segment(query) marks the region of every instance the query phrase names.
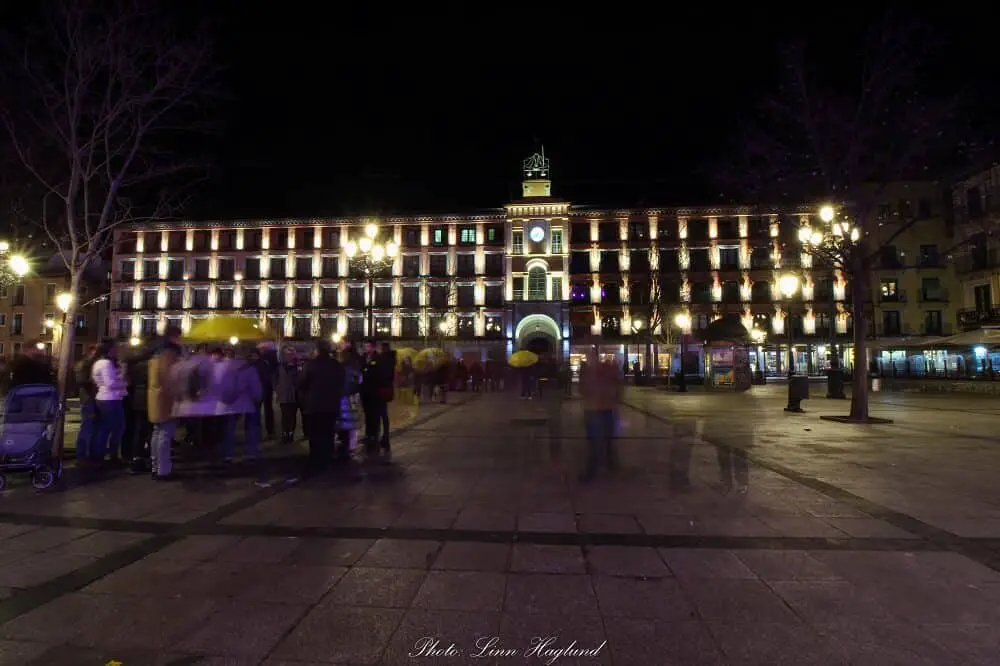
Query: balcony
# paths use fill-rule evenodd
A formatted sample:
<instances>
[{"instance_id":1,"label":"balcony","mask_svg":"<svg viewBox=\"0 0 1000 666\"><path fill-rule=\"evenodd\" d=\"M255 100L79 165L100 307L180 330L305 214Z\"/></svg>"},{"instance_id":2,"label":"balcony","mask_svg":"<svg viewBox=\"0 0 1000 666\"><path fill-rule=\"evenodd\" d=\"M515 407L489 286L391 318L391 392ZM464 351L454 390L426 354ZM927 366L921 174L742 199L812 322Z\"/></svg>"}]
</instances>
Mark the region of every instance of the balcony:
<instances>
[{"instance_id":1,"label":"balcony","mask_svg":"<svg viewBox=\"0 0 1000 666\"><path fill-rule=\"evenodd\" d=\"M919 301L922 303L944 303L949 301L949 296L947 290L941 289L936 290L921 290L919 297Z\"/></svg>"},{"instance_id":2,"label":"balcony","mask_svg":"<svg viewBox=\"0 0 1000 666\"><path fill-rule=\"evenodd\" d=\"M898 290L891 294L887 294L879 293L878 298L878 302L887 304L900 303L906 303L906 291Z\"/></svg>"},{"instance_id":3,"label":"balcony","mask_svg":"<svg viewBox=\"0 0 1000 666\"><path fill-rule=\"evenodd\" d=\"M1000 325L1000 309L990 308L992 309L963 309L958 311L958 326L964 330L970 330L978 328L985 325Z\"/></svg>"}]
</instances>

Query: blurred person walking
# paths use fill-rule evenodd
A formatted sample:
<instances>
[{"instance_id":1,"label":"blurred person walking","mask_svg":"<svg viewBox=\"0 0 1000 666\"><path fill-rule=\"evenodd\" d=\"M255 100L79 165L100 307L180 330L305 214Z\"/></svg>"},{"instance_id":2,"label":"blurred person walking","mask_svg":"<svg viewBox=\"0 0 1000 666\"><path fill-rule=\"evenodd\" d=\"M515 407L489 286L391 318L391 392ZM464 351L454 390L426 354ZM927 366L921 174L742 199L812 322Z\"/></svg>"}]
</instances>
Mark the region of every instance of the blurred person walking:
<instances>
[{"instance_id":1,"label":"blurred person walking","mask_svg":"<svg viewBox=\"0 0 1000 666\"><path fill-rule=\"evenodd\" d=\"M580 389L583 406L588 445L588 453L586 467L581 476L581 481L589 481L595 478L602 464L610 471L614 471L618 464L614 441L619 410L623 395L622 376L617 365L599 362L596 350L591 350L587 367L581 376L581 385Z\"/></svg>"}]
</instances>

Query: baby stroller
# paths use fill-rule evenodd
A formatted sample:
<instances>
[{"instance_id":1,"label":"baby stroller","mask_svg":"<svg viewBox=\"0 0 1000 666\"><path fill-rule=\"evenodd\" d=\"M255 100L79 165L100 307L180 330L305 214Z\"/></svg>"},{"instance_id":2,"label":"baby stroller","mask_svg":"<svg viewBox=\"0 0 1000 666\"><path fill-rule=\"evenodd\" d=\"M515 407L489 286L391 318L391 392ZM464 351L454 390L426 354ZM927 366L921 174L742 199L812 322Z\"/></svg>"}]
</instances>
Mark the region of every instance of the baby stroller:
<instances>
[{"instance_id":1,"label":"baby stroller","mask_svg":"<svg viewBox=\"0 0 1000 666\"><path fill-rule=\"evenodd\" d=\"M6 487L6 472L30 471L32 486L40 490L50 488L61 474L61 465L53 460L51 452L56 419L59 408L58 390L53 385L31 384L12 387L5 400L5 410L0 426L0 491Z\"/></svg>"}]
</instances>

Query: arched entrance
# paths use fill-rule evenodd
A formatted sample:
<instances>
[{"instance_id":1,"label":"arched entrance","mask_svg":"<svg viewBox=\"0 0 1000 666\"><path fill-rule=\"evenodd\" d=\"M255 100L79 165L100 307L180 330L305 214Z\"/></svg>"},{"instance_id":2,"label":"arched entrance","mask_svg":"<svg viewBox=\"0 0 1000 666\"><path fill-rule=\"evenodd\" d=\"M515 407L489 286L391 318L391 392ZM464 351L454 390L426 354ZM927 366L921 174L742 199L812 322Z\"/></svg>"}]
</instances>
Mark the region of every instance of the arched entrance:
<instances>
[{"instance_id":1,"label":"arched entrance","mask_svg":"<svg viewBox=\"0 0 1000 666\"><path fill-rule=\"evenodd\" d=\"M551 317L541 314L533 314L525 317L518 323L515 332L515 340L517 349L526 349L541 354L557 354L561 337L558 324Z\"/></svg>"}]
</instances>

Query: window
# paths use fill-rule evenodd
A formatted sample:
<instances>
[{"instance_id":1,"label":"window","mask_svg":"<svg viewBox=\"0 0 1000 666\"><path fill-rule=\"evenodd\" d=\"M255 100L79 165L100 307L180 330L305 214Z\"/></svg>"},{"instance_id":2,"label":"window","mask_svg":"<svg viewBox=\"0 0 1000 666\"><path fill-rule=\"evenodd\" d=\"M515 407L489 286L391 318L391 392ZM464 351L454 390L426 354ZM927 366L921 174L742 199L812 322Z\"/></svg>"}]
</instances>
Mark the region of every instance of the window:
<instances>
[{"instance_id":1,"label":"window","mask_svg":"<svg viewBox=\"0 0 1000 666\"><path fill-rule=\"evenodd\" d=\"M503 287L500 285L487 285L485 289L485 304L489 307L499 307L503 305Z\"/></svg>"},{"instance_id":2,"label":"window","mask_svg":"<svg viewBox=\"0 0 1000 666\"><path fill-rule=\"evenodd\" d=\"M523 231L512 231L512 254L524 254L523 239Z\"/></svg>"},{"instance_id":3,"label":"window","mask_svg":"<svg viewBox=\"0 0 1000 666\"><path fill-rule=\"evenodd\" d=\"M895 310L891 311L883 311L883 335L889 336L900 335L901 333L900 318L900 312Z\"/></svg>"},{"instance_id":4,"label":"window","mask_svg":"<svg viewBox=\"0 0 1000 666\"><path fill-rule=\"evenodd\" d=\"M927 335L943 335L943 326L942 311L926 311L924 318L924 333Z\"/></svg>"},{"instance_id":5,"label":"window","mask_svg":"<svg viewBox=\"0 0 1000 666\"><path fill-rule=\"evenodd\" d=\"M471 253L457 254L457 275L465 277L470 277L475 275L475 255Z\"/></svg>"},{"instance_id":6,"label":"window","mask_svg":"<svg viewBox=\"0 0 1000 666\"><path fill-rule=\"evenodd\" d=\"M429 256L430 262L430 275L434 277L447 277L447 255L443 254L433 254Z\"/></svg>"},{"instance_id":7,"label":"window","mask_svg":"<svg viewBox=\"0 0 1000 666\"><path fill-rule=\"evenodd\" d=\"M327 278L334 278L338 276L339 270L339 258L335 256L326 256L322 258L322 277Z\"/></svg>"},{"instance_id":8,"label":"window","mask_svg":"<svg viewBox=\"0 0 1000 666\"><path fill-rule=\"evenodd\" d=\"M12 330L12 334L17 335L21 335L23 332L23 313L15 313L13 316Z\"/></svg>"},{"instance_id":9,"label":"window","mask_svg":"<svg viewBox=\"0 0 1000 666\"><path fill-rule=\"evenodd\" d=\"M886 301L895 301L899 300L898 280L894 279L882 279L880 283L880 290L881 300Z\"/></svg>"},{"instance_id":10,"label":"window","mask_svg":"<svg viewBox=\"0 0 1000 666\"><path fill-rule=\"evenodd\" d=\"M361 308L365 306L365 287L361 286L352 286L348 288L348 307L353 308Z\"/></svg>"},{"instance_id":11,"label":"window","mask_svg":"<svg viewBox=\"0 0 1000 666\"><path fill-rule=\"evenodd\" d=\"M259 307L260 298L259 297L259 288L253 287L255 288L244 288L242 301L243 309L254 309Z\"/></svg>"},{"instance_id":12,"label":"window","mask_svg":"<svg viewBox=\"0 0 1000 666\"><path fill-rule=\"evenodd\" d=\"M341 241L340 227L328 227L324 229L323 247L327 249L335 249L340 247Z\"/></svg>"},{"instance_id":13,"label":"window","mask_svg":"<svg viewBox=\"0 0 1000 666\"><path fill-rule=\"evenodd\" d=\"M363 334L364 328L364 317L348 317L348 335L352 337L357 337Z\"/></svg>"},{"instance_id":14,"label":"window","mask_svg":"<svg viewBox=\"0 0 1000 666\"><path fill-rule=\"evenodd\" d=\"M559 229L556 229L551 231L551 252L554 254L561 254L563 251L563 231Z\"/></svg>"},{"instance_id":15,"label":"window","mask_svg":"<svg viewBox=\"0 0 1000 666\"><path fill-rule=\"evenodd\" d=\"M402 307L413 308L419 307L419 295L420 291L418 286L404 286L402 290Z\"/></svg>"},{"instance_id":16,"label":"window","mask_svg":"<svg viewBox=\"0 0 1000 666\"><path fill-rule=\"evenodd\" d=\"M168 289L168 309L175 310L183 309L184 290L182 289Z\"/></svg>"},{"instance_id":17,"label":"window","mask_svg":"<svg viewBox=\"0 0 1000 666\"><path fill-rule=\"evenodd\" d=\"M936 245L920 245L920 265L923 267L934 267L939 265L938 249Z\"/></svg>"},{"instance_id":18,"label":"window","mask_svg":"<svg viewBox=\"0 0 1000 666\"><path fill-rule=\"evenodd\" d=\"M619 250L606 250L600 252L599 271L602 273L620 273L619 262Z\"/></svg>"},{"instance_id":19,"label":"window","mask_svg":"<svg viewBox=\"0 0 1000 666\"><path fill-rule=\"evenodd\" d=\"M118 309L133 309L133 290L128 289L126 290L122 290L118 292L118 298L117 305Z\"/></svg>"},{"instance_id":20,"label":"window","mask_svg":"<svg viewBox=\"0 0 1000 666\"><path fill-rule=\"evenodd\" d=\"M312 266L313 262L311 257L306 256L296 257L295 277L298 279L308 279L313 277L313 273Z\"/></svg>"},{"instance_id":21,"label":"window","mask_svg":"<svg viewBox=\"0 0 1000 666\"><path fill-rule=\"evenodd\" d=\"M517 301L520 300L524 300L524 285L525 281L524 277L513 277L512 284L513 300Z\"/></svg>"},{"instance_id":22,"label":"window","mask_svg":"<svg viewBox=\"0 0 1000 666\"><path fill-rule=\"evenodd\" d=\"M648 236L648 222L630 222L628 225L628 236L630 240L645 240Z\"/></svg>"},{"instance_id":23,"label":"window","mask_svg":"<svg viewBox=\"0 0 1000 666\"><path fill-rule=\"evenodd\" d=\"M143 272L142 276L144 280L155 280L159 279L160 272L159 265L160 263L158 259L148 259L143 260L142 267Z\"/></svg>"},{"instance_id":24,"label":"window","mask_svg":"<svg viewBox=\"0 0 1000 666\"><path fill-rule=\"evenodd\" d=\"M234 301L233 295L234 291L230 288L217 290L217 308L222 309L232 309Z\"/></svg>"},{"instance_id":25,"label":"window","mask_svg":"<svg viewBox=\"0 0 1000 666\"><path fill-rule=\"evenodd\" d=\"M168 263L168 270L167 279L171 281L180 281L184 279L184 260L180 259L171 259Z\"/></svg>"},{"instance_id":26,"label":"window","mask_svg":"<svg viewBox=\"0 0 1000 666\"><path fill-rule=\"evenodd\" d=\"M561 277L552 277L551 280L551 286L552 300L563 300L563 286Z\"/></svg>"},{"instance_id":27,"label":"window","mask_svg":"<svg viewBox=\"0 0 1000 666\"><path fill-rule=\"evenodd\" d=\"M158 290L154 289L144 289L142 292L142 308L145 310L151 310L156 308L158 299Z\"/></svg>"},{"instance_id":28,"label":"window","mask_svg":"<svg viewBox=\"0 0 1000 666\"><path fill-rule=\"evenodd\" d=\"M498 228L494 226L491 226L486 229L486 242L490 244L494 244L502 242L502 231Z\"/></svg>"},{"instance_id":29,"label":"window","mask_svg":"<svg viewBox=\"0 0 1000 666\"><path fill-rule=\"evenodd\" d=\"M921 296L923 301L941 301L945 300L945 293L941 286L941 282L939 278L922 278L921 283Z\"/></svg>"},{"instance_id":30,"label":"window","mask_svg":"<svg viewBox=\"0 0 1000 666\"><path fill-rule=\"evenodd\" d=\"M419 317L413 316L409 316L401 318L401 328L402 336L406 338L416 338L420 336L420 321Z\"/></svg>"},{"instance_id":31,"label":"window","mask_svg":"<svg viewBox=\"0 0 1000 666\"><path fill-rule=\"evenodd\" d=\"M25 287L22 283L15 286L15 291L13 301L14 306L25 306Z\"/></svg>"},{"instance_id":32,"label":"window","mask_svg":"<svg viewBox=\"0 0 1000 666\"><path fill-rule=\"evenodd\" d=\"M194 280L209 280L209 274L210 260L207 258L199 258L195 260L194 273Z\"/></svg>"},{"instance_id":33,"label":"window","mask_svg":"<svg viewBox=\"0 0 1000 666\"><path fill-rule=\"evenodd\" d=\"M270 277L279 279L287 277L286 270L286 262L285 258L272 258L270 261Z\"/></svg>"},{"instance_id":34,"label":"window","mask_svg":"<svg viewBox=\"0 0 1000 666\"><path fill-rule=\"evenodd\" d=\"M546 300L546 272L544 268L536 266L528 270L527 282L528 300Z\"/></svg>"},{"instance_id":35,"label":"window","mask_svg":"<svg viewBox=\"0 0 1000 666\"><path fill-rule=\"evenodd\" d=\"M590 222L573 222L570 228L570 237L572 243L588 243L590 240Z\"/></svg>"},{"instance_id":36,"label":"window","mask_svg":"<svg viewBox=\"0 0 1000 666\"><path fill-rule=\"evenodd\" d=\"M311 227L307 227L302 229L301 233L302 237L302 244L297 246L304 249L313 249L315 245L315 228Z\"/></svg>"},{"instance_id":37,"label":"window","mask_svg":"<svg viewBox=\"0 0 1000 666\"><path fill-rule=\"evenodd\" d=\"M474 318L469 316L460 316L457 320L457 327L456 336L462 338L470 338L474 337Z\"/></svg>"},{"instance_id":38,"label":"window","mask_svg":"<svg viewBox=\"0 0 1000 666\"><path fill-rule=\"evenodd\" d=\"M403 233L403 245L406 247L419 247L420 243L420 228L415 226L409 226L404 228Z\"/></svg>"},{"instance_id":39,"label":"window","mask_svg":"<svg viewBox=\"0 0 1000 666\"><path fill-rule=\"evenodd\" d=\"M430 294L429 292L431 306L438 308L448 307L450 287L446 284L434 284L430 286Z\"/></svg>"},{"instance_id":40,"label":"window","mask_svg":"<svg viewBox=\"0 0 1000 666\"><path fill-rule=\"evenodd\" d=\"M500 337L503 333L503 323L502 316L498 315L486 315L485 320L485 333L487 337Z\"/></svg>"},{"instance_id":41,"label":"window","mask_svg":"<svg viewBox=\"0 0 1000 666\"><path fill-rule=\"evenodd\" d=\"M887 245L882 248L880 252L880 259L881 267L886 268L897 268L902 267L897 249L894 245Z\"/></svg>"},{"instance_id":42,"label":"window","mask_svg":"<svg viewBox=\"0 0 1000 666\"><path fill-rule=\"evenodd\" d=\"M312 288L307 286L303 287L296 287L295 292L295 298L294 307L299 308L306 308L311 307L312 295Z\"/></svg>"},{"instance_id":43,"label":"window","mask_svg":"<svg viewBox=\"0 0 1000 666\"><path fill-rule=\"evenodd\" d=\"M438 227L433 230L432 237L432 243L439 246L444 245L446 240L445 235L445 229Z\"/></svg>"},{"instance_id":44,"label":"window","mask_svg":"<svg viewBox=\"0 0 1000 666\"><path fill-rule=\"evenodd\" d=\"M195 289L193 292L193 300L194 308L199 309L204 309L208 308L208 289ZM154 293L154 299L155 297L155 291Z\"/></svg>"},{"instance_id":45,"label":"window","mask_svg":"<svg viewBox=\"0 0 1000 666\"><path fill-rule=\"evenodd\" d=\"M457 305L461 307L471 307L475 305L474 294L474 286L470 285L460 285L457 289Z\"/></svg>"},{"instance_id":46,"label":"window","mask_svg":"<svg viewBox=\"0 0 1000 666\"><path fill-rule=\"evenodd\" d=\"M51 305L55 303L57 285L49 283L45 287L45 305Z\"/></svg>"},{"instance_id":47,"label":"window","mask_svg":"<svg viewBox=\"0 0 1000 666\"><path fill-rule=\"evenodd\" d=\"M223 230L219 232L218 241L218 247L220 250L227 251L235 249L235 244L236 232L233 230Z\"/></svg>"},{"instance_id":48,"label":"window","mask_svg":"<svg viewBox=\"0 0 1000 666\"><path fill-rule=\"evenodd\" d=\"M474 227L462 227L460 231L460 236L459 243L465 245L474 245L476 242L476 231Z\"/></svg>"},{"instance_id":49,"label":"window","mask_svg":"<svg viewBox=\"0 0 1000 666\"><path fill-rule=\"evenodd\" d=\"M330 308L331 307L336 307L338 302L338 287L323 287L321 293L321 303L322 307Z\"/></svg>"},{"instance_id":50,"label":"window","mask_svg":"<svg viewBox=\"0 0 1000 666\"><path fill-rule=\"evenodd\" d=\"M572 251L570 254L570 273L576 275L588 273L590 272L590 251Z\"/></svg>"},{"instance_id":51,"label":"window","mask_svg":"<svg viewBox=\"0 0 1000 666\"><path fill-rule=\"evenodd\" d=\"M391 286L386 286L380 285L375 287L374 292L374 307L381 308L387 308L392 306L392 290Z\"/></svg>"},{"instance_id":52,"label":"window","mask_svg":"<svg viewBox=\"0 0 1000 666\"><path fill-rule=\"evenodd\" d=\"M495 254L487 254L485 257L485 272L488 277L499 277L503 275L503 262L504 258L502 254L493 253Z\"/></svg>"},{"instance_id":53,"label":"window","mask_svg":"<svg viewBox=\"0 0 1000 666\"><path fill-rule=\"evenodd\" d=\"M270 242L269 244L271 249L288 249L289 243L289 233L287 229L270 229Z\"/></svg>"},{"instance_id":54,"label":"window","mask_svg":"<svg viewBox=\"0 0 1000 666\"><path fill-rule=\"evenodd\" d=\"M619 230L617 222L601 222L598 227L599 231L599 241L604 242L613 242L619 240Z\"/></svg>"},{"instance_id":55,"label":"window","mask_svg":"<svg viewBox=\"0 0 1000 666\"><path fill-rule=\"evenodd\" d=\"M286 290L284 286L276 287L269 287L268 300L268 308L281 308L285 307L285 302Z\"/></svg>"},{"instance_id":56,"label":"window","mask_svg":"<svg viewBox=\"0 0 1000 666\"><path fill-rule=\"evenodd\" d=\"M720 268L724 270L729 270L738 269L739 265L739 252L738 248L720 248Z\"/></svg>"},{"instance_id":57,"label":"window","mask_svg":"<svg viewBox=\"0 0 1000 666\"><path fill-rule=\"evenodd\" d=\"M305 339L311 337L311 322L310 318L302 317L295 317L293 320L293 337L300 339Z\"/></svg>"},{"instance_id":58,"label":"window","mask_svg":"<svg viewBox=\"0 0 1000 666\"><path fill-rule=\"evenodd\" d=\"M6 326L6 314L4 314L0 313L0 327Z\"/></svg>"},{"instance_id":59,"label":"window","mask_svg":"<svg viewBox=\"0 0 1000 666\"><path fill-rule=\"evenodd\" d=\"M236 264L235 259L229 258L219 259L218 267L219 273L219 279L224 280L233 280L235 275L235 266Z\"/></svg>"},{"instance_id":60,"label":"window","mask_svg":"<svg viewBox=\"0 0 1000 666\"><path fill-rule=\"evenodd\" d=\"M402 274L403 277L419 277L420 273L420 255L404 255L403 259Z\"/></svg>"},{"instance_id":61,"label":"window","mask_svg":"<svg viewBox=\"0 0 1000 666\"><path fill-rule=\"evenodd\" d=\"M262 229L244 230L244 250L255 251L261 249L262 241Z\"/></svg>"},{"instance_id":62,"label":"window","mask_svg":"<svg viewBox=\"0 0 1000 666\"><path fill-rule=\"evenodd\" d=\"M126 338L131 336L132 330L132 320L129 318L123 318L118 320L118 337L122 338Z\"/></svg>"}]
</instances>

